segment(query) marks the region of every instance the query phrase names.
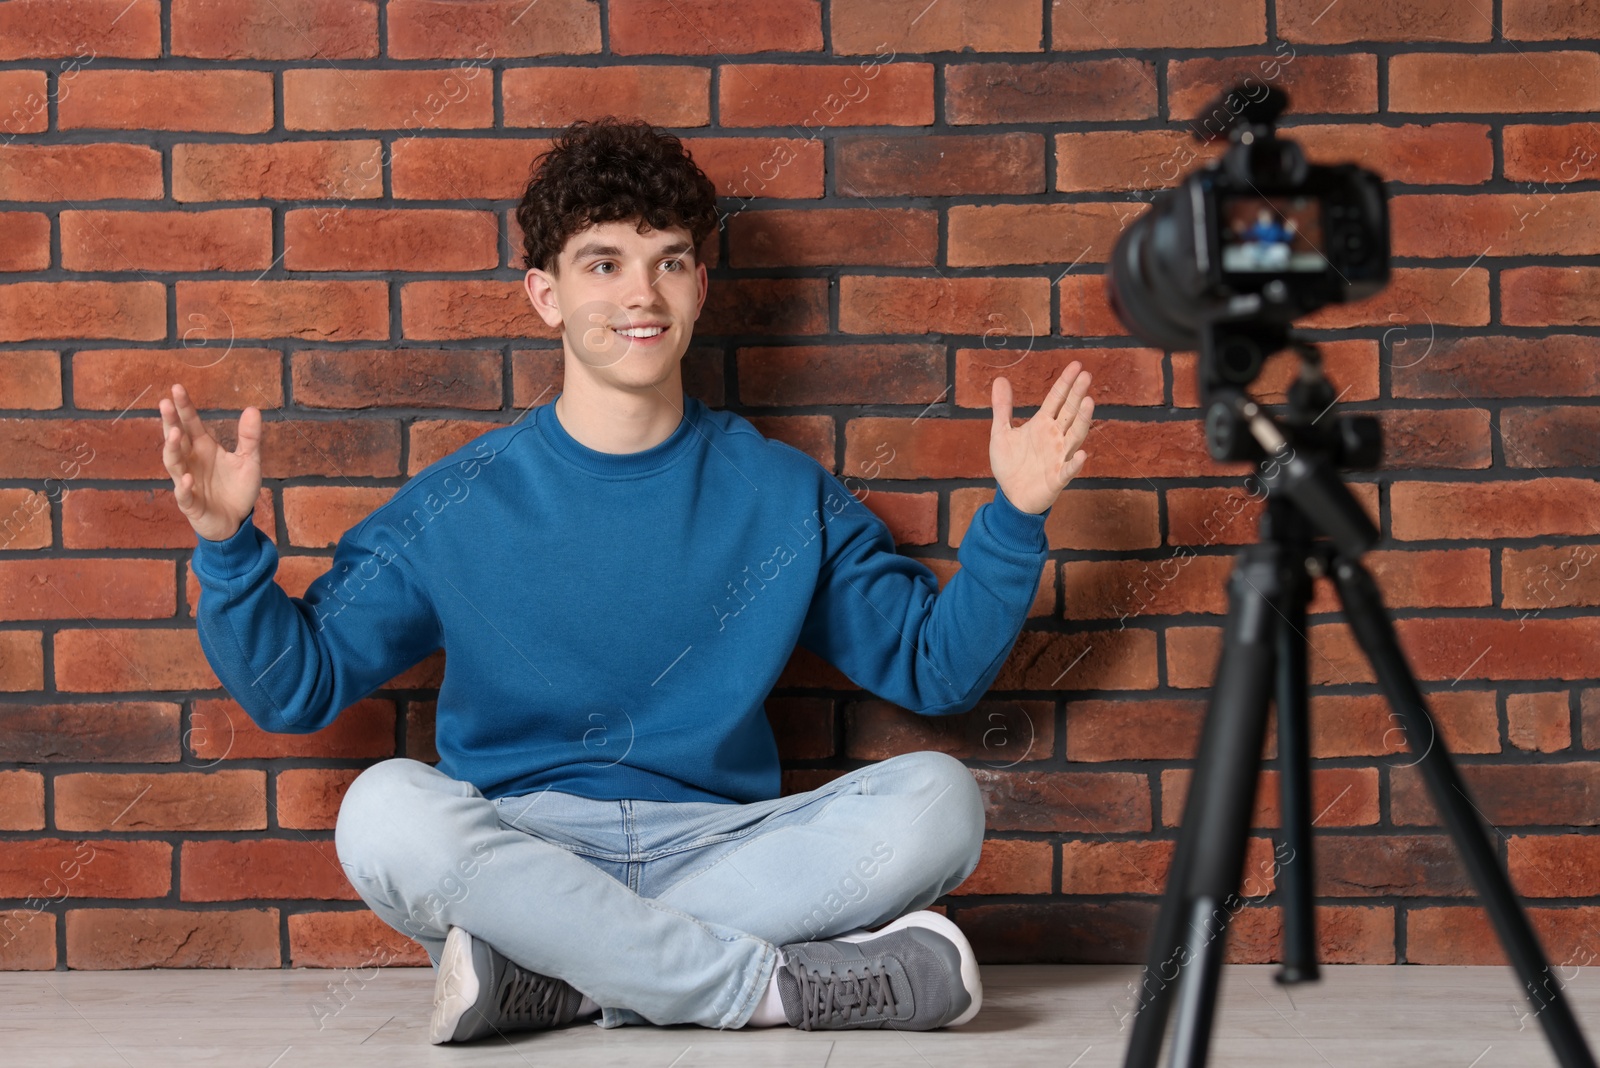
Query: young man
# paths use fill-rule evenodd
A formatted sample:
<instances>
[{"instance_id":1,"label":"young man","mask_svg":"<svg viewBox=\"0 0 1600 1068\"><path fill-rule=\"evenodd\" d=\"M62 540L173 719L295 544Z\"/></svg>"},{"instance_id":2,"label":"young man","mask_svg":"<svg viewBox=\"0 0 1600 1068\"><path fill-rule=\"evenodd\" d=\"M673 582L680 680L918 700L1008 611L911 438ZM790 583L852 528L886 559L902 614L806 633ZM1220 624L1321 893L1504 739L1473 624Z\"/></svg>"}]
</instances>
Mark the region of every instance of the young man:
<instances>
[{"instance_id":1,"label":"young man","mask_svg":"<svg viewBox=\"0 0 1600 1068\"><path fill-rule=\"evenodd\" d=\"M436 712L437 767L409 758L384 759L359 774L343 798L334 838L342 866L362 898L387 923L423 944L437 969L432 1042L562 1025L600 1012L598 1023L930 1029L967 1022L982 1005L977 964L958 927L927 908L976 868L984 832L983 802L968 770L946 754L913 752L846 773L820 789L780 798L778 756L763 704L798 642L876 695L926 715L970 709L994 680L1033 603L1045 551L1044 514L1081 465L1092 410L1087 375L1071 364L1025 426L1012 428L1010 383L997 380L989 455L1001 491L976 514L958 552L962 567L941 592L930 569L896 553L887 527L814 459L683 393L680 364L708 289L696 251L716 232L715 189L674 139L642 123L575 123L543 158L519 208L531 304L563 337L564 387L554 400L425 468L339 540L330 570L293 599L274 584L276 548L249 520L260 484L260 411L242 412L236 452L220 451L180 387L162 405L165 463L198 540L192 563L204 589L197 622L203 649L227 690L265 730L303 734L329 725L340 711L442 645L448 654Z\"/></svg>"}]
</instances>

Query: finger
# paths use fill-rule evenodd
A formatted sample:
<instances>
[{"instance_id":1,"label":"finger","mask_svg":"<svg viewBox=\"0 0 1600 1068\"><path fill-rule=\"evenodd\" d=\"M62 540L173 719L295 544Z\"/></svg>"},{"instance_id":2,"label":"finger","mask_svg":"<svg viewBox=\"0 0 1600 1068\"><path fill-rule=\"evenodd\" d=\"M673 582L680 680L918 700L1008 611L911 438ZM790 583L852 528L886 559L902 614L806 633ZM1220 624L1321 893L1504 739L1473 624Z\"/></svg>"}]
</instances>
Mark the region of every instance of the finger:
<instances>
[{"instance_id":1,"label":"finger","mask_svg":"<svg viewBox=\"0 0 1600 1068\"><path fill-rule=\"evenodd\" d=\"M1063 486L1081 472L1087 460L1087 454L1082 450L1078 450L1073 455L1071 459L1064 465L1062 477L1058 480Z\"/></svg>"},{"instance_id":2,"label":"finger","mask_svg":"<svg viewBox=\"0 0 1600 1068\"><path fill-rule=\"evenodd\" d=\"M1064 369L1041 404L1040 411L1046 419L1057 419L1071 392L1082 369L1081 363L1075 360Z\"/></svg>"},{"instance_id":3,"label":"finger","mask_svg":"<svg viewBox=\"0 0 1600 1068\"><path fill-rule=\"evenodd\" d=\"M187 433L194 439L204 438L207 434L198 412L187 392L181 384L174 384L174 395L176 399L176 407L178 415Z\"/></svg>"},{"instance_id":4,"label":"finger","mask_svg":"<svg viewBox=\"0 0 1600 1068\"><path fill-rule=\"evenodd\" d=\"M186 468L182 446L182 428L174 424L167 426L163 446L163 464L176 482Z\"/></svg>"},{"instance_id":5,"label":"finger","mask_svg":"<svg viewBox=\"0 0 1600 1068\"><path fill-rule=\"evenodd\" d=\"M1060 414L1064 420L1070 420L1076 417L1092 383L1092 375L1085 371L1080 373L1072 384L1071 390L1061 407Z\"/></svg>"},{"instance_id":6,"label":"finger","mask_svg":"<svg viewBox=\"0 0 1600 1068\"><path fill-rule=\"evenodd\" d=\"M1067 429L1065 444L1066 451L1070 452L1079 448L1085 441L1092 427L1092 417L1095 403L1092 398L1085 397L1080 400L1076 417Z\"/></svg>"},{"instance_id":7,"label":"finger","mask_svg":"<svg viewBox=\"0 0 1600 1068\"><path fill-rule=\"evenodd\" d=\"M1008 379L1002 377L995 378L991 387L991 398L994 416L991 431L992 435L1002 430L1011 430L1012 410L1012 390Z\"/></svg>"},{"instance_id":8,"label":"finger","mask_svg":"<svg viewBox=\"0 0 1600 1068\"><path fill-rule=\"evenodd\" d=\"M259 464L261 453L261 413L259 408L250 405L241 412L238 428L238 437L235 455L242 457L249 457Z\"/></svg>"}]
</instances>

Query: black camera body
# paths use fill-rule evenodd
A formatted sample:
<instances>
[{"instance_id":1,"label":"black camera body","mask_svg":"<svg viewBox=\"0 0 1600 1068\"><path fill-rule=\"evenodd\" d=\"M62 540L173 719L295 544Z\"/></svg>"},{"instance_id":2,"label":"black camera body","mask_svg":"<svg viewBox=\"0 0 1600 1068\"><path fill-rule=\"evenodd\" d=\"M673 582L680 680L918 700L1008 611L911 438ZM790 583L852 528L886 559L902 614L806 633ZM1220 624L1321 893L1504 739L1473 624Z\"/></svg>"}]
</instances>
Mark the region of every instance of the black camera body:
<instances>
[{"instance_id":1,"label":"black camera body","mask_svg":"<svg viewBox=\"0 0 1600 1068\"><path fill-rule=\"evenodd\" d=\"M1386 191L1379 175L1354 164L1313 165L1296 142L1276 135L1274 123L1289 102L1284 91L1270 86L1253 101L1243 85L1221 96L1210 113L1230 115L1223 127L1232 141L1226 153L1156 197L1149 211L1130 225L1114 249L1106 276L1112 309L1138 338L1170 350L1204 350L1208 327L1226 334L1215 375L1238 386L1253 380L1265 356L1288 345L1288 323L1328 304L1363 299L1381 290L1389 280L1389 226Z\"/></svg>"}]
</instances>

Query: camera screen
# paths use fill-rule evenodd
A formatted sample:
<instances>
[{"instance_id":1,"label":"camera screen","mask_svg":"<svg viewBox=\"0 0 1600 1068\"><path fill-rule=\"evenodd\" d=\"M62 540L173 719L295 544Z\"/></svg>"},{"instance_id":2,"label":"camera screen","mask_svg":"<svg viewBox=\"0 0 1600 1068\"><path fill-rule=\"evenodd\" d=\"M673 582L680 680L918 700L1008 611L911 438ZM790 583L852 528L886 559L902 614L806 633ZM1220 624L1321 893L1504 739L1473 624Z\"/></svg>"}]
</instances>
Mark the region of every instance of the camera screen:
<instances>
[{"instance_id":1,"label":"camera screen","mask_svg":"<svg viewBox=\"0 0 1600 1068\"><path fill-rule=\"evenodd\" d=\"M1323 247L1320 201L1312 196L1270 196L1235 194L1221 201L1221 261L1223 270L1231 272L1321 272L1328 267L1327 261L1319 250Z\"/></svg>"}]
</instances>

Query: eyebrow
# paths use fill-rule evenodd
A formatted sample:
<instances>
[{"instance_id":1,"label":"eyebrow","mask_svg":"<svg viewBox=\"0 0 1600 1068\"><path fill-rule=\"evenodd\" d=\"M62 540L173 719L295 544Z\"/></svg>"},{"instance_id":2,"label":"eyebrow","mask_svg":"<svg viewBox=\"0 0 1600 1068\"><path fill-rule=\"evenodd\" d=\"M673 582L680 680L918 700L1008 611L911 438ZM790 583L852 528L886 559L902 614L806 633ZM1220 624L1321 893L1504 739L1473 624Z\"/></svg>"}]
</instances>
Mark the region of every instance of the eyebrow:
<instances>
[{"instance_id":1,"label":"eyebrow","mask_svg":"<svg viewBox=\"0 0 1600 1068\"><path fill-rule=\"evenodd\" d=\"M572 258L574 263L578 262L586 258L603 256L618 257L622 255L621 249L615 246L591 242L577 249ZM690 250L691 246L687 241L679 240L664 246L657 250L656 257L679 254Z\"/></svg>"}]
</instances>

